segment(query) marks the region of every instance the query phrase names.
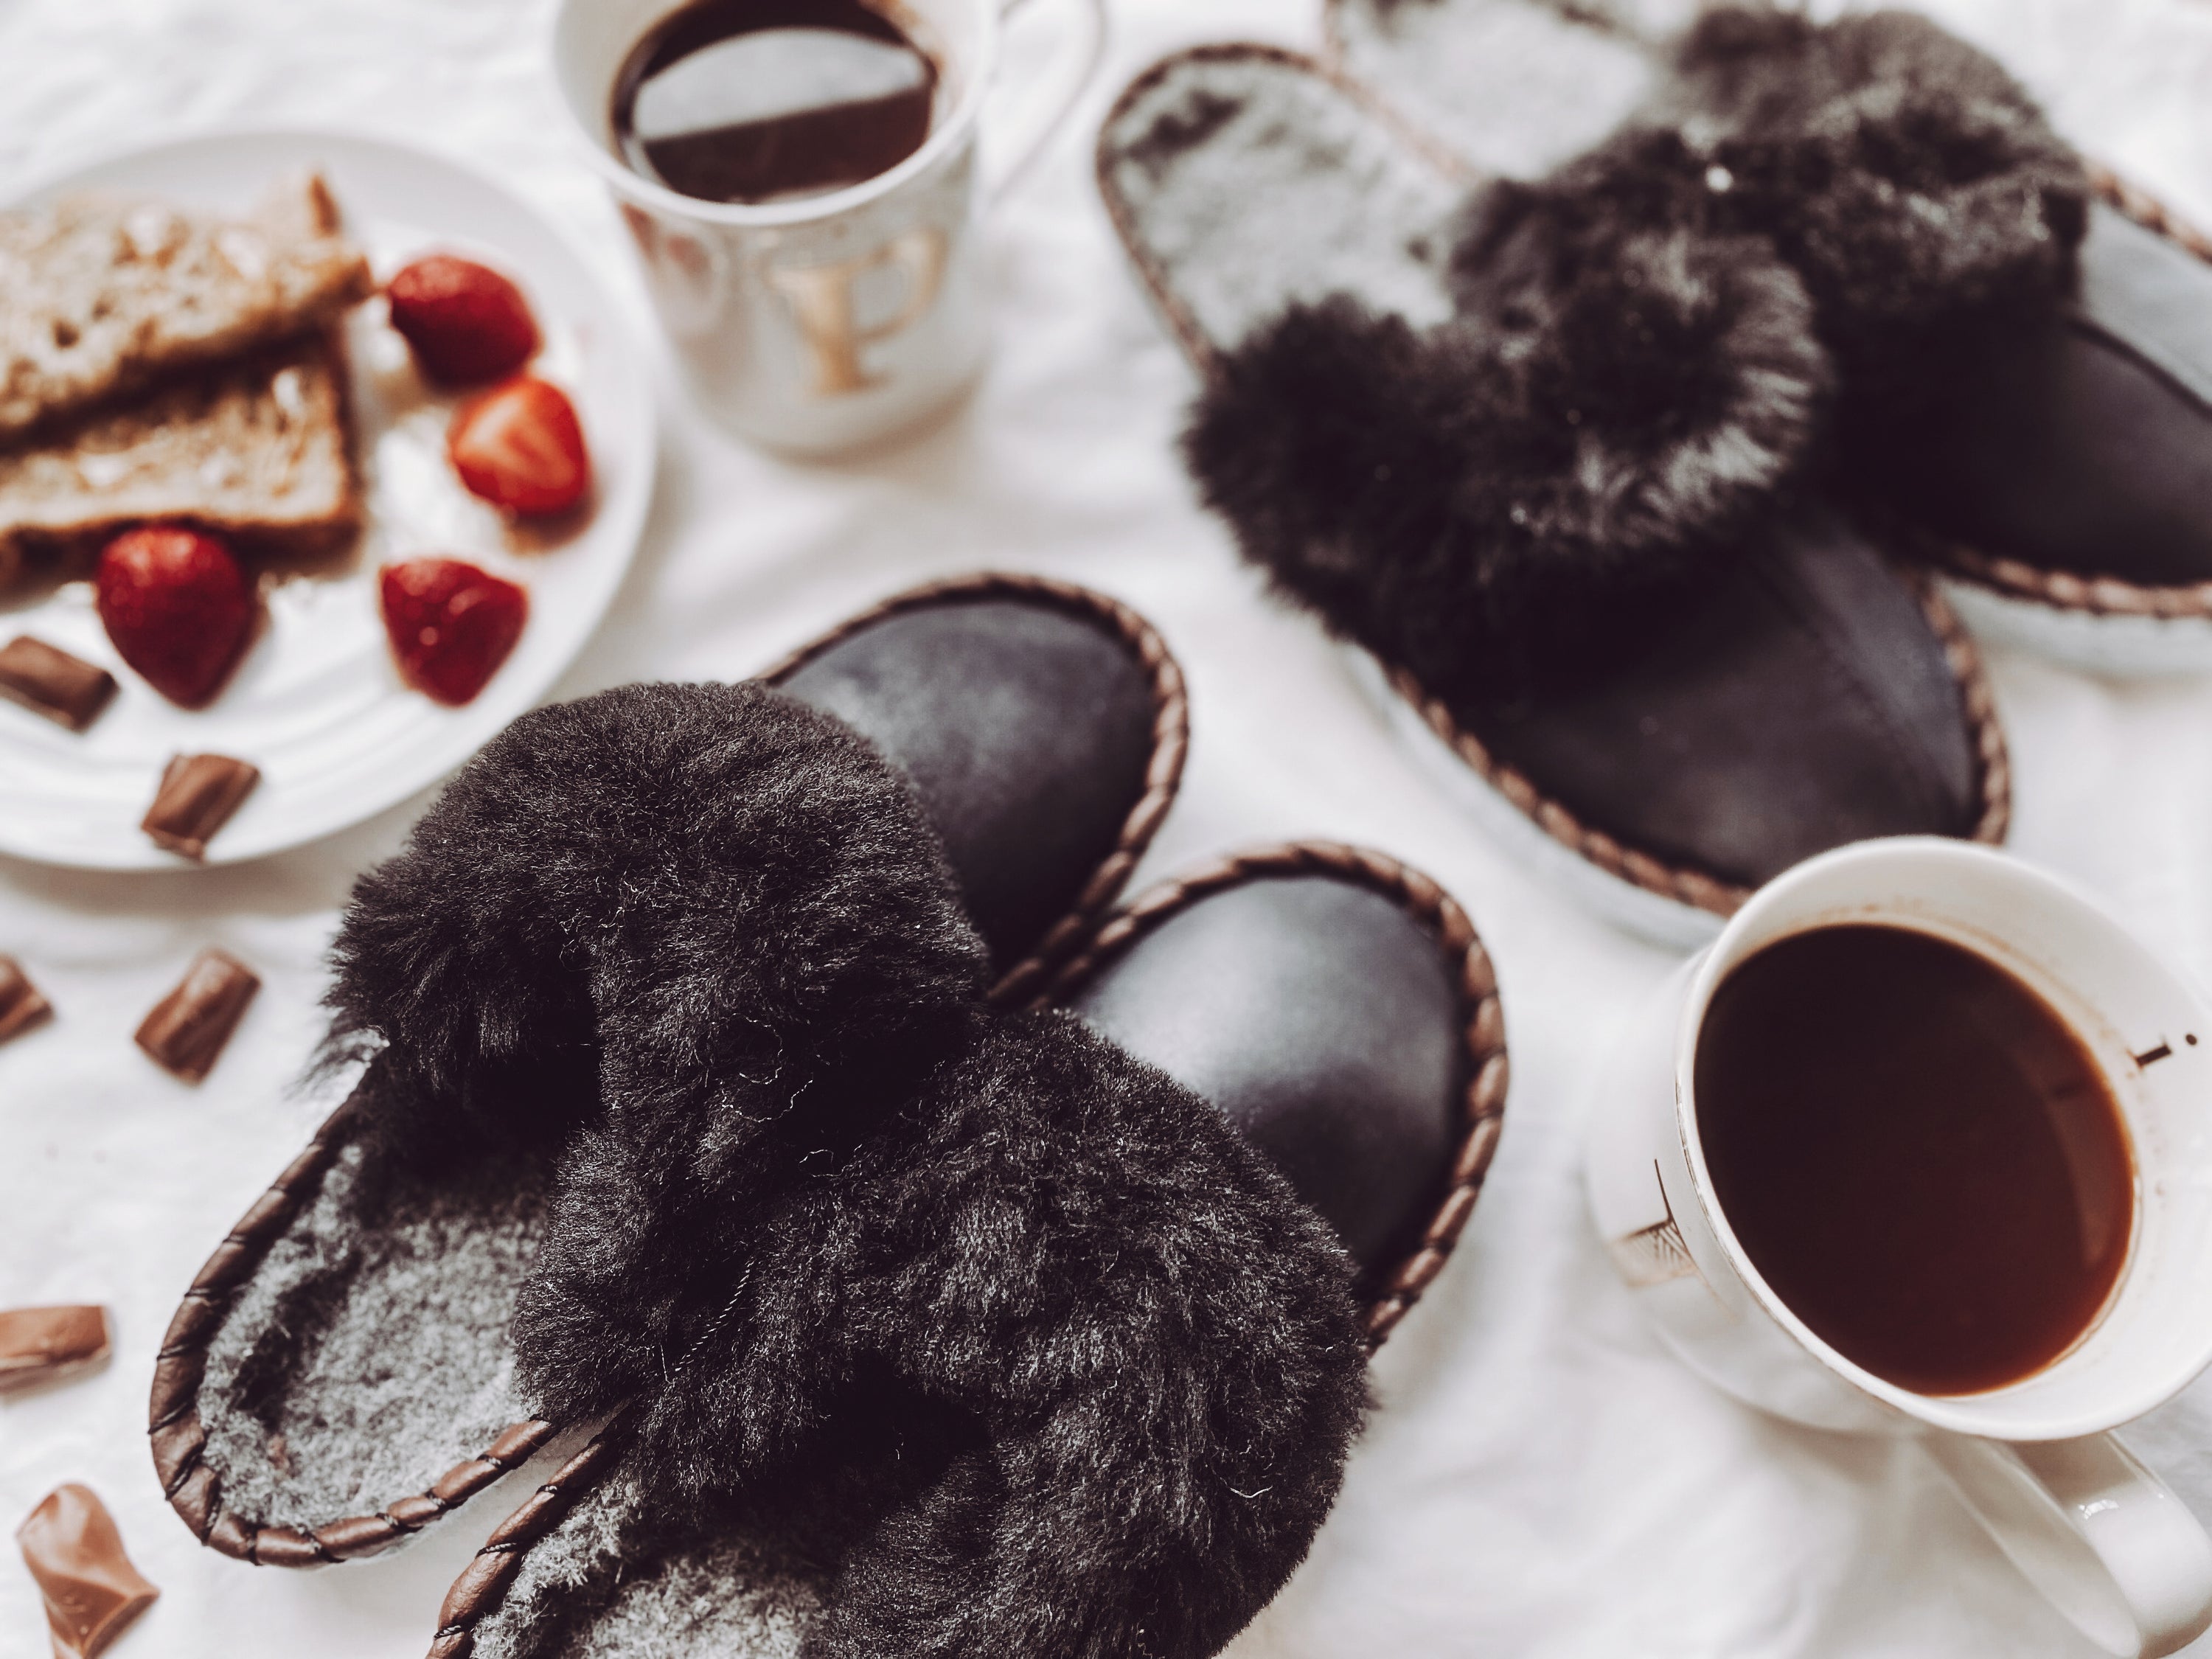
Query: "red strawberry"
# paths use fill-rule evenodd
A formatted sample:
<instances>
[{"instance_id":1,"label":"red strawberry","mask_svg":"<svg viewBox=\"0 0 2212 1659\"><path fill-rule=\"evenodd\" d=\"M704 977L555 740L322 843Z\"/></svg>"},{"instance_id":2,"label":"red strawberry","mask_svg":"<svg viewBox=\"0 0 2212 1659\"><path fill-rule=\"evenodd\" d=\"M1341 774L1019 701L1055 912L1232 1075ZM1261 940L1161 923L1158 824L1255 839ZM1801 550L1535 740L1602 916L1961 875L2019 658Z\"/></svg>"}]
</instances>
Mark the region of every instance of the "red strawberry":
<instances>
[{"instance_id":1,"label":"red strawberry","mask_svg":"<svg viewBox=\"0 0 2212 1659\"><path fill-rule=\"evenodd\" d=\"M97 608L107 634L125 662L166 698L192 709L211 702L239 662L254 627L258 606L257 589L228 546L213 537L181 527L156 526L133 530L114 538L102 552L94 577Z\"/></svg>"},{"instance_id":2,"label":"red strawberry","mask_svg":"<svg viewBox=\"0 0 2212 1659\"><path fill-rule=\"evenodd\" d=\"M518 372L539 347L539 332L523 295L508 278L483 265L447 255L431 255L409 264L392 277L386 289L392 325L409 343L423 373L434 380L453 385L483 383Z\"/></svg>"},{"instance_id":3,"label":"red strawberry","mask_svg":"<svg viewBox=\"0 0 2212 1659\"><path fill-rule=\"evenodd\" d=\"M526 375L508 381L464 407L448 433L448 454L468 489L508 513L526 518L566 512L583 498L591 483L590 464L580 424L569 400L558 386Z\"/></svg>"},{"instance_id":4,"label":"red strawberry","mask_svg":"<svg viewBox=\"0 0 2212 1659\"><path fill-rule=\"evenodd\" d=\"M523 630L529 610L526 589L459 560L427 556L386 566L380 574L381 605L388 636L404 680L436 702L456 707L473 701L509 654Z\"/></svg>"}]
</instances>

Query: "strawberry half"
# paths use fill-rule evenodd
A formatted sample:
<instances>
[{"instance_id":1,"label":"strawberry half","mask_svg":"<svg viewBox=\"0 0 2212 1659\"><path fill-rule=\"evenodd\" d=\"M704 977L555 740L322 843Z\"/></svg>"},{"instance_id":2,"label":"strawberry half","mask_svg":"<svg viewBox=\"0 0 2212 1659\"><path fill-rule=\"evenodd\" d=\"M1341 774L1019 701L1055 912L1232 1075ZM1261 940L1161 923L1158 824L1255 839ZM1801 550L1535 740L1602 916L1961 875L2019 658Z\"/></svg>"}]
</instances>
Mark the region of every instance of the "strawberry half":
<instances>
[{"instance_id":1,"label":"strawberry half","mask_svg":"<svg viewBox=\"0 0 2212 1659\"><path fill-rule=\"evenodd\" d=\"M568 511L581 500L591 485L590 465L580 423L568 397L556 386L532 377L521 375L468 404L457 416L448 434L448 453L465 486L475 495L519 517L545 516Z\"/></svg>"},{"instance_id":2,"label":"strawberry half","mask_svg":"<svg viewBox=\"0 0 2212 1659\"><path fill-rule=\"evenodd\" d=\"M511 653L527 620L528 598L526 589L460 560L425 556L386 566L380 574L381 607L389 640L403 679L442 705L460 706L474 699Z\"/></svg>"},{"instance_id":3,"label":"strawberry half","mask_svg":"<svg viewBox=\"0 0 2212 1659\"><path fill-rule=\"evenodd\" d=\"M257 590L227 544L213 537L179 526L147 526L118 535L101 553L94 577L97 609L106 632L125 661L166 698L191 709L212 701L235 668L253 631L258 608Z\"/></svg>"},{"instance_id":4,"label":"strawberry half","mask_svg":"<svg viewBox=\"0 0 2212 1659\"><path fill-rule=\"evenodd\" d=\"M431 380L450 385L476 384L502 378L520 369L539 347L539 331L522 292L506 276L481 264L448 255L432 255L416 261L398 271L386 287L392 325L407 340L422 372Z\"/></svg>"}]
</instances>

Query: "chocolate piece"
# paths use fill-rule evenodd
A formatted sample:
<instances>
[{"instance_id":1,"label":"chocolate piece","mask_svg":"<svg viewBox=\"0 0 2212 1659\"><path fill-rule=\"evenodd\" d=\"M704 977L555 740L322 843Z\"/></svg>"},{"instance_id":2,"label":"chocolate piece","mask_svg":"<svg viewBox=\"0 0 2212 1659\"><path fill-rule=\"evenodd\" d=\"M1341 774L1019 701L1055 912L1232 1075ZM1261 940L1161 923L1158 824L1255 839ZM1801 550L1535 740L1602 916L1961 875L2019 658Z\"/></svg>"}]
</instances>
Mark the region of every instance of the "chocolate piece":
<instances>
[{"instance_id":1,"label":"chocolate piece","mask_svg":"<svg viewBox=\"0 0 2212 1659\"><path fill-rule=\"evenodd\" d=\"M97 1364L109 1355L111 1336L103 1307L78 1305L20 1309L0 1311L0 1395L53 1381Z\"/></svg>"},{"instance_id":2,"label":"chocolate piece","mask_svg":"<svg viewBox=\"0 0 2212 1659\"><path fill-rule=\"evenodd\" d=\"M106 1649L161 1593L136 1570L125 1553L114 1522L94 1492L74 1482L55 1489L31 1513L16 1532L24 1559L43 1595L56 1659L91 1659Z\"/></svg>"},{"instance_id":3,"label":"chocolate piece","mask_svg":"<svg viewBox=\"0 0 2212 1659\"><path fill-rule=\"evenodd\" d=\"M0 1042L3 1042L36 1025L52 1015L52 1007L14 959L0 955Z\"/></svg>"},{"instance_id":4,"label":"chocolate piece","mask_svg":"<svg viewBox=\"0 0 2212 1659\"><path fill-rule=\"evenodd\" d=\"M33 637L23 635L0 649L0 694L75 732L84 731L105 708L117 689L117 679L108 672Z\"/></svg>"},{"instance_id":5,"label":"chocolate piece","mask_svg":"<svg viewBox=\"0 0 2212 1659\"><path fill-rule=\"evenodd\" d=\"M251 969L224 951L212 948L200 951L180 983L149 1012L135 1036L138 1046L166 1069L190 1082L201 1082L211 1069L261 982Z\"/></svg>"},{"instance_id":6,"label":"chocolate piece","mask_svg":"<svg viewBox=\"0 0 2212 1659\"><path fill-rule=\"evenodd\" d=\"M246 762L216 754L174 757L167 765L155 800L141 826L160 846L195 860L204 858L208 841L220 830L260 779L258 769Z\"/></svg>"}]
</instances>

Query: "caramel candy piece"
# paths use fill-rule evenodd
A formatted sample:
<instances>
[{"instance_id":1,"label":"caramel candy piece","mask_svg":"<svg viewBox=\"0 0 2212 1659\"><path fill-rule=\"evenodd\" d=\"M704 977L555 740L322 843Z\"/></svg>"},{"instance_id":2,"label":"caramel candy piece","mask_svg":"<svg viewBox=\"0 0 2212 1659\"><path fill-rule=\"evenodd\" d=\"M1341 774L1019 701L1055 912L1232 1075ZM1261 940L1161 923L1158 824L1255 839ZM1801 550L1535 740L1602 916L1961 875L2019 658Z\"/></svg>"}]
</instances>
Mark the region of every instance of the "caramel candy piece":
<instances>
[{"instance_id":1,"label":"caramel candy piece","mask_svg":"<svg viewBox=\"0 0 2212 1659\"><path fill-rule=\"evenodd\" d=\"M52 1007L14 959L0 955L0 1043L27 1030L52 1015Z\"/></svg>"},{"instance_id":2,"label":"caramel candy piece","mask_svg":"<svg viewBox=\"0 0 2212 1659\"><path fill-rule=\"evenodd\" d=\"M154 802L141 827L160 846L197 861L204 857L207 842L225 823L259 780L258 769L246 762L219 755L176 756L167 763Z\"/></svg>"},{"instance_id":3,"label":"caramel candy piece","mask_svg":"<svg viewBox=\"0 0 2212 1659\"><path fill-rule=\"evenodd\" d=\"M105 1310L98 1306L77 1305L21 1309L0 1311L0 1395L55 1380L98 1364L110 1352L110 1334Z\"/></svg>"},{"instance_id":4,"label":"caramel candy piece","mask_svg":"<svg viewBox=\"0 0 2212 1659\"><path fill-rule=\"evenodd\" d=\"M43 1595L56 1659L93 1659L159 1596L159 1589L140 1575L125 1553L116 1525L96 1495L87 1487L71 1482L52 1491L31 1513L15 1534L25 1559Z\"/></svg>"},{"instance_id":5,"label":"caramel candy piece","mask_svg":"<svg viewBox=\"0 0 2212 1659\"><path fill-rule=\"evenodd\" d=\"M117 679L108 672L33 637L23 635L0 649L0 694L76 732L84 731L104 708L117 690Z\"/></svg>"},{"instance_id":6,"label":"caramel candy piece","mask_svg":"<svg viewBox=\"0 0 2212 1659\"><path fill-rule=\"evenodd\" d=\"M215 1063L261 982L250 969L222 950L209 948L199 952L180 983L149 1012L136 1034L136 1042L157 1064L189 1082L202 1082Z\"/></svg>"}]
</instances>

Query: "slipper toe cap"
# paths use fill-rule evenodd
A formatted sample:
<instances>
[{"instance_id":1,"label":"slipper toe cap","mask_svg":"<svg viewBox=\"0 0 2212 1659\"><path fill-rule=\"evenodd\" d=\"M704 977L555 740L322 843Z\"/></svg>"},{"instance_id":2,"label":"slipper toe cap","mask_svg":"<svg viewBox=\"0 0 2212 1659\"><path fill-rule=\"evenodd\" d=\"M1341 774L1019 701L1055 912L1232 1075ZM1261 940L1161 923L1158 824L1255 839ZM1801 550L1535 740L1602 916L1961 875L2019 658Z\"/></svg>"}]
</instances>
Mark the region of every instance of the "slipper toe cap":
<instances>
[{"instance_id":1,"label":"slipper toe cap","mask_svg":"<svg viewBox=\"0 0 2212 1659\"><path fill-rule=\"evenodd\" d=\"M1155 750L1154 676L1126 641L1091 619L1056 606L1016 599L976 598L921 605L884 617L814 656L781 682L783 690L852 725L903 771L939 833L971 915L1001 971L1024 955L1073 906L1145 793Z\"/></svg>"}]
</instances>

